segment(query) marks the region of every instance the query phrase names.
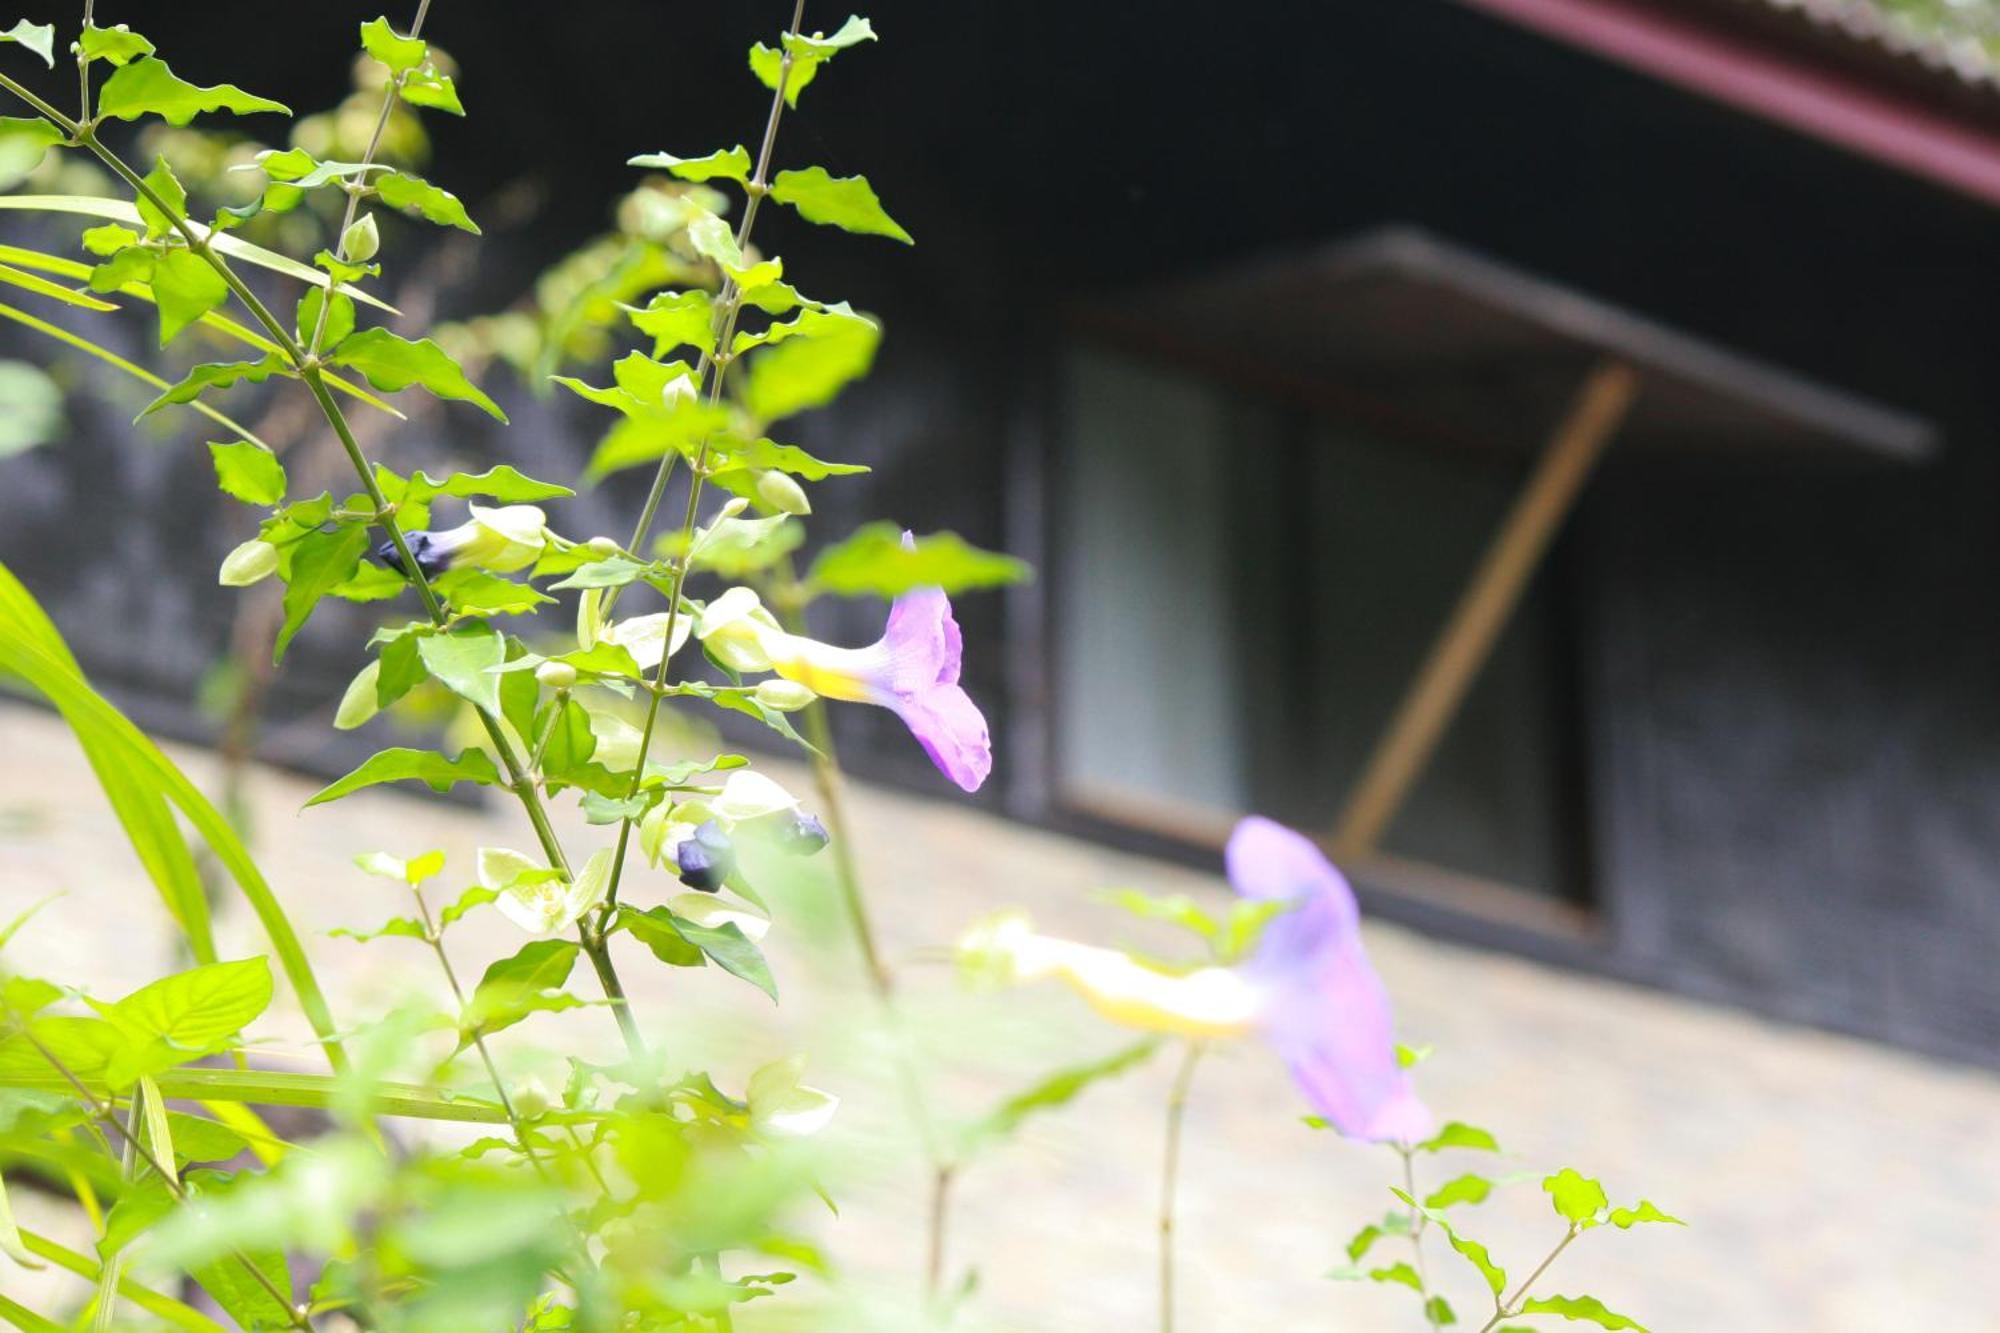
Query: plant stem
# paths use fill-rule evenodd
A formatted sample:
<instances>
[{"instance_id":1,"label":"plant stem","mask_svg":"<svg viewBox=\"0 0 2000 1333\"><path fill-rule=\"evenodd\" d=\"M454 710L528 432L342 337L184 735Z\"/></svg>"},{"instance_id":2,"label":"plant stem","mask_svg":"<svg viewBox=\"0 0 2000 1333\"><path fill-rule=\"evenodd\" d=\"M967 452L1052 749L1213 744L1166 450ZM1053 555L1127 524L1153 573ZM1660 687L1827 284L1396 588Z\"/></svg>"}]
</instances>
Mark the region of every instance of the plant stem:
<instances>
[{"instance_id":1,"label":"plant stem","mask_svg":"<svg viewBox=\"0 0 2000 1333\"><path fill-rule=\"evenodd\" d=\"M688 496L680 529L681 549L675 561L661 657L656 670L627 800L639 794L660 710L681 611L682 596L692 561L692 542L705 481L711 439L705 435L691 464ZM726 273L715 303L712 325L714 352L703 357L696 369L696 393L700 393L705 375L709 406L718 404L731 357L729 350L741 305L741 288ZM735 237L738 251L746 244L763 196L792 64L790 41L784 41L779 73L756 167L745 187L747 203ZM598 917L597 933L601 936L615 912L634 821L628 817L621 819L604 906ZM669 453L661 462L638 523L625 549L637 553L645 541L675 456ZM790 34L796 38L803 18L804 0L796 0ZM620 588L613 588L601 610L607 620Z\"/></svg>"},{"instance_id":2,"label":"plant stem","mask_svg":"<svg viewBox=\"0 0 2000 1333\"><path fill-rule=\"evenodd\" d=\"M1170 1088L1166 1111L1166 1129L1158 1225L1159 1239L1159 1316L1161 1333L1172 1333L1175 1326L1175 1213L1182 1129L1190 1085L1195 1069L1205 1050L1201 1042L1190 1042Z\"/></svg>"},{"instance_id":3,"label":"plant stem","mask_svg":"<svg viewBox=\"0 0 2000 1333\"><path fill-rule=\"evenodd\" d=\"M1503 1319L1515 1317L1533 1286L1567 1247L1582 1233L1573 1224L1552 1250L1518 1287L1510 1298L1503 1303L1496 1298L1496 1310L1490 1319L1479 1329L1477 1333L1488 1333Z\"/></svg>"},{"instance_id":4,"label":"plant stem","mask_svg":"<svg viewBox=\"0 0 2000 1333\"><path fill-rule=\"evenodd\" d=\"M1440 1325L1432 1306L1425 1251L1421 1240L1428 1220L1413 1201L1409 1210L1410 1237L1419 1284L1418 1294L1423 1303L1425 1318L1430 1327L1439 1329ZM1414 1151L1404 1144L1393 1144L1403 1163L1404 1192L1414 1201L1418 1198L1414 1171Z\"/></svg>"},{"instance_id":5,"label":"plant stem","mask_svg":"<svg viewBox=\"0 0 2000 1333\"><path fill-rule=\"evenodd\" d=\"M116 1315L117 1298L124 1257L122 1247L104 1258L98 1276L98 1283L91 1325L93 1333L106 1333L113 1328ZM126 1120L123 1125L124 1143L121 1158L121 1179L129 1185L135 1177L137 1160L135 1151L140 1113L139 1095L136 1090L128 1104Z\"/></svg>"},{"instance_id":6,"label":"plant stem","mask_svg":"<svg viewBox=\"0 0 2000 1333\"><path fill-rule=\"evenodd\" d=\"M73 120L8 75L0 74L0 86L23 100L93 154L172 222L192 252L205 261L273 340L309 388L323 416L337 435L375 513L374 523L386 532L433 623L442 627L447 621L446 611L412 553L406 537L340 407L326 387L317 356L307 350L207 242L181 210L164 199L120 157L101 143L89 123ZM535 785L530 782L498 719L476 704L475 711L551 865L569 877L571 869ZM602 932L580 926L579 939L603 985L631 1055L640 1056L646 1052ZM322 314L338 284L328 280ZM431 0L420 0L419 26Z\"/></svg>"},{"instance_id":7,"label":"plant stem","mask_svg":"<svg viewBox=\"0 0 2000 1333\"><path fill-rule=\"evenodd\" d=\"M91 113L91 92L89 62L81 48L81 34L77 56L80 96L78 120L89 121ZM83 27L85 31L94 26L94 0L85 0L83 14Z\"/></svg>"},{"instance_id":8,"label":"plant stem","mask_svg":"<svg viewBox=\"0 0 2000 1333\"><path fill-rule=\"evenodd\" d=\"M928 1237L926 1271L926 1293L934 1299L940 1291L945 1263L950 1191L955 1177L955 1169L950 1163L940 1163L934 1167L928 1223Z\"/></svg>"}]
</instances>

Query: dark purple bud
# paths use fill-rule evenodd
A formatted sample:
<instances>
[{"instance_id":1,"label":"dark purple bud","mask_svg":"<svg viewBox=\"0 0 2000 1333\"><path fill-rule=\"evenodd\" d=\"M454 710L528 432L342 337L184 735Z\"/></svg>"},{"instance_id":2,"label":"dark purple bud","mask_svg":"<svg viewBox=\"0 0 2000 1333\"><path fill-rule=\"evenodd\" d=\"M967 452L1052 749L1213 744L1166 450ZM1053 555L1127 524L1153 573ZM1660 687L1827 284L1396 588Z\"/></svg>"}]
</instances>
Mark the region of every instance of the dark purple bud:
<instances>
[{"instance_id":1,"label":"dark purple bud","mask_svg":"<svg viewBox=\"0 0 2000 1333\"><path fill-rule=\"evenodd\" d=\"M779 844L786 852L799 856L812 856L830 843L830 835L821 820L814 815L799 812L794 814L778 837Z\"/></svg>"},{"instance_id":2,"label":"dark purple bud","mask_svg":"<svg viewBox=\"0 0 2000 1333\"><path fill-rule=\"evenodd\" d=\"M448 567L449 554L430 532L419 530L405 533L405 540L416 563L426 580L436 579ZM380 563L408 578L409 574L393 541L385 540L374 548L373 554Z\"/></svg>"},{"instance_id":3,"label":"dark purple bud","mask_svg":"<svg viewBox=\"0 0 2000 1333\"><path fill-rule=\"evenodd\" d=\"M691 838L679 844L674 853L680 872L679 879L687 886L700 892L713 893L719 890L734 868L734 848L728 836L716 821L710 820L699 825Z\"/></svg>"}]
</instances>

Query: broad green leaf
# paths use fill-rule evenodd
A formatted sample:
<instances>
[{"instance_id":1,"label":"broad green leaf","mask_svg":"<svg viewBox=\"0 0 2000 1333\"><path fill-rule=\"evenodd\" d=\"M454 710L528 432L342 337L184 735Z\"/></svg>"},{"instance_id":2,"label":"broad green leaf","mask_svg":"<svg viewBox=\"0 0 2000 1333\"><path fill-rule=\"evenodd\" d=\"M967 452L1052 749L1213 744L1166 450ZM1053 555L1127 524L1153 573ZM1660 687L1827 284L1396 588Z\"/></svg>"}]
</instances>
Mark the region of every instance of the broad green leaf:
<instances>
[{"instance_id":1,"label":"broad green leaf","mask_svg":"<svg viewBox=\"0 0 2000 1333\"><path fill-rule=\"evenodd\" d=\"M653 462L672 452L691 459L698 456L703 442L730 423L729 410L690 400L655 415L632 416L620 421L598 444L585 472L593 480L616 470Z\"/></svg>"},{"instance_id":2,"label":"broad green leaf","mask_svg":"<svg viewBox=\"0 0 2000 1333\"><path fill-rule=\"evenodd\" d=\"M423 940L428 938L428 934L420 922L412 918L400 917L387 920L380 926L371 930L358 930L346 928L335 928L327 932L332 936L365 943L384 937L399 937Z\"/></svg>"},{"instance_id":3,"label":"broad green leaf","mask_svg":"<svg viewBox=\"0 0 2000 1333\"><path fill-rule=\"evenodd\" d=\"M1589 1296L1572 1297L1557 1295L1549 1297L1531 1297L1521 1307L1520 1314L1557 1314L1570 1321L1589 1322L1608 1330L1633 1330L1637 1333L1649 1333L1643 1326L1627 1316L1612 1311L1596 1298Z\"/></svg>"},{"instance_id":4,"label":"broad green leaf","mask_svg":"<svg viewBox=\"0 0 2000 1333\"><path fill-rule=\"evenodd\" d=\"M858 475L871 470L863 465L825 462L792 445L782 444L760 437L745 440L725 437L714 442L711 455L712 464L718 468L718 478L726 474L722 469L750 472L773 469L816 482L831 476Z\"/></svg>"},{"instance_id":5,"label":"broad green leaf","mask_svg":"<svg viewBox=\"0 0 2000 1333\"><path fill-rule=\"evenodd\" d=\"M672 922L683 937L698 947L712 961L725 970L757 987L775 1002L778 998L776 983L762 954L734 922L716 926L700 925L676 914Z\"/></svg>"},{"instance_id":6,"label":"broad green leaf","mask_svg":"<svg viewBox=\"0 0 2000 1333\"><path fill-rule=\"evenodd\" d=\"M475 235L481 234L480 229L470 218L463 204L454 194L408 173L393 171L377 176L373 183L382 201L391 207L416 213L432 223L455 227Z\"/></svg>"},{"instance_id":7,"label":"broad green leaf","mask_svg":"<svg viewBox=\"0 0 2000 1333\"><path fill-rule=\"evenodd\" d=\"M581 949L574 940L533 940L511 957L496 961L486 969L469 1002L464 1020L467 1029L489 1033L508 1027L538 1010L551 1007L549 992L557 991L565 984Z\"/></svg>"},{"instance_id":8,"label":"broad green leaf","mask_svg":"<svg viewBox=\"0 0 2000 1333\"><path fill-rule=\"evenodd\" d=\"M285 619L274 646L274 661L282 661L285 651L322 597L352 576L368 546L368 530L359 526L346 526L330 532L308 531L293 547L283 602Z\"/></svg>"},{"instance_id":9,"label":"broad green leaf","mask_svg":"<svg viewBox=\"0 0 2000 1333\"><path fill-rule=\"evenodd\" d=\"M1446 1215L1439 1211L1419 1204L1407 1193L1400 1189L1392 1189L1392 1193L1407 1206L1422 1213L1425 1218L1443 1232L1454 1250L1469 1261L1480 1273L1494 1296L1499 1298L1505 1287L1507 1278L1506 1271L1492 1260L1486 1247L1459 1234Z\"/></svg>"},{"instance_id":10,"label":"broad green leaf","mask_svg":"<svg viewBox=\"0 0 2000 1333\"><path fill-rule=\"evenodd\" d=\"M154 268L151 283L160 321L160 345L164 347L188 325L225 303L230 295L227 284L207 262L185 249L173 249L160 258Z\"/></svg>"},{"instance_id":11,"label":"broad green leaf","mask_svg":"<svg viewBox=\"0 0 2000 1333\"><path fill-rule=\"evenodd\" d=\"M1572 1168L1564 1168L1559 1172L1546 1177L1542 1183L1557 1213L1573 1223L1590 1222L1608 1206L1608 1200L1600 1183L1594 1179L1583 1176Z\"/></svg>"},{"instance_id":12,"label":"broad green leaf","mask_svg":"<svg viewBox=\"0 0 2000 1333\"><path fill-rule=\"evenodd\" d=\"M219 489L243 503L259 506L274 506L282 502L286 494L287 476L283 465L271 451L262 446L245 441L229 441L208 443Z\"/></svg>"},{"instance_id":13,"label":"broad green leaf","mask_svg":"<svg viewBox=\"0 0 2000 1333\"><path fill-rule=\"evenodd\" d=\"M42 58L52 70L54 64L53 55L54 25L36 24L24 19L18 21L9 29L0 32L0 41L20 44Z\"/></svg>"},{"instance_id":14,"label":"broad green leaf","mask_svg":"<svg viewBox=\"0 0 2000 1333\"><path fill-rule=\"evenodd\" d=\"M196 114L219 111L241 114L272 112L290 116L290 110L280 103L248 94L234 85L199 86L180 79L157 57L147 55L118 69L104 84L99 96L99 116L133 121L146 114L156 114L175 126L186 126Z\"/></svg>"},{"instance_id":15,"label":"broad green leaf","mask_svg":"<svg viewBox=\"0 0 2000 1333\"><path fill-rule=\"evenodd\" d=\"M1448 1327L1458 1322L1455 1311L1445 1297L1438 1295L1433 1295L1425 1302L1425 1314L1431 1325L1438 1328Z\"/></svg>"},{"instance_id":16,"label":"broad green leaf","mask_svg":"<svg viewBox=\"0 0 2000 1333\"><path fill-rule=\"evenodd\" d=\"M463 118L465 112L451 77L428 67L407 72L400 86L401 99L411 105L444 111Z\"/></svg>"},{"instance_id":17,"label":"broad green leaf","mask_svg":"<svg viewBox=\"0 0 2000 1333\"><path fill-rule=\"evenodd\" d=\"M368 55L388 67L392 74L401 74L420 65L427 55L428 45L420 38L403 36L394 30L386 17L379 17L360 24L360 33L363 46Z\"/></svg>"},{"instance_id":18,"label":"broad green leaf","mask_svg":"<svg viewBox=\"0 0 2000 1333\"><path fill-rule=\"evenodd\" d=\"M701 211L687 224L686 233L689 243L697 253L715 262L727 271L734 272L744 268L745 259L729 223L713 212Z\"/></svg>"},{"instance_id":19,"label":"broad green leaf","mask_svg":"<svg viewBox=\"0 0 2000 1333\"><path fill-rule=\"evenodd\" d=\"M686 181L703 182L718 178L747 182L752 170L752 160L748 151L740 145L728 150L718 150L698 158L683 158L664 152L637 156L628 160L628 165L666 171Z\"/></svg>"},{"instance_id":20,"label":"broad green leaf","mask_svg":"<svg viewBox=\"0 0 2000 1333\"><path fill-rule=\"evenodd\" d=\"M846 319L809 338L795 337L766 348L750 359L738 390L744 406L757 420L767 423L829 403L850 382L868 372L880 341L881 330L873 321L850 312Z\"/></svg>"},{"instance_id":21,"label":"broad green leaf","mask_svg":"<svg viewBox=\"0 0 2000 1333\"><path fill-rule=\"evenodd\" d=\"M91 1002L102 1017L120 1032L124 1043L110 1054L102 1074L113 1087L125 1087L140 1078L227 1048L240 1030L264 1011L272 997L272 982L267 961L259 958L205 965L158 980L115 1003Z\"/></svg>"},{"instance_id":22,"label":"broad green leaf","mask_svg":"<svg viewBox=\"0 0 2000 1333\"><path fill-rule=\"evenodd\" d=\"M443 793L457 782L468 781L486 785L497 785L501 779L492 761L482 750L467 748L456 760L433 751L403 748L392 748L378 752L350 773L319 791L306 802L307 807L329 802L371 785L406 780L421 780L435 792Z\"/></svg>"},{"instance_id":23,"label":"broad green leaf","mask_svg":"<svg viewBox=\"0 0 2000 1333\"><path fill-rule=\"evenodd\" d=\"M1489 1131L1461 1122L1453 1121L1447 1123L1431 1138L1417 1145L1417 1151L1432 1153L1447 1149L1456 1149L1493 1152L1501 1151L1497 1141Z\"/></svg>"},{"instance_id":24,"label":"broad green leaf","mask_svg":"<svg viewBox=\"0 0 2000 1333\"><path fill-rule=\"evenodd\" d=\"M430 675L460 697L491 714L500 713L499 678L491 672L506 660L506 640L488 625L474 625L448 633L426 636L418 640L418 652Z\"/></svg>"},{"instance_id":25,"label":"broad green leaf","mask_svg":"<svg viewBox=\"0 0 2000 1333\"><path fill-rule=\"evenodd\" d=\"M241 1327L248 1329L278 1329L289 1327L289 1310L244 1268L245 1262L253 1263L278 1290L289 1294L291 1289L290 1274L282 1251L253 1249L241 1250L241 1260L234 1255L198 1265L189 1274L224 1312Z\"/></svg>"},{"instance_id":26,"label":"broad green leaf","mask_svg":"<svg viewBox=\"0 0 2000 1333\"><path fill-rule=\"evenodd\" d=\"M658 906L642 911L629 905L620 904L615 928L627 931L648 948L658 960L670 966L683 967L703 967L707 955L680 931L675 915L665 906Z\"/></svg>"},{"instance_id":27,"label":"broad green leaf","mask_svg":"<svg viewBox=\"0 0 2000 1333\"><path fill-rule=\"evenodd\" d=\"M1685 1222L1662 1211L1649 1201L1643 1200L1634 1208L1620 1208L1612 1210L1608 1219L1611 1224L1622 1230L1629 1230L1633 1225L1649 1223L1680 1225L1685 1226Z\"/></svg>"},{"instance_id":28,"label":"broad green leaf","mask_svg":"<svg viewBox=\"0 0 2000 1333\"><path fill-rule=\"evenodd\" d=\"M1121 1074L1147 1061L1158 1048L1158 1041L1146 1039L1099 1059L1060 1070L1027 1089L1009 1098L966 1128L961 1138L967 1152L987 1142L997 1142L1010 1138L1031 1114L1064 1107L1092 1085Z\"/></svg>"},{"instance_id":29,"label":"broad green leaf","mask_svg":"<svg viewBox=\"0 0 2000 1333\"><path fill-rule=\"evenodd\" d=\"M136 58L153 54L156 48L146 37L132 31L125 23L106 28L93 25L85 25L80 38L81 52L86 61L104 60L116 66L122 66Z\"/></svg>"},{"instance_id":30,"label":"broad green leaf","mask_svg":"<svg viewBox=\"0 0 2000 1333\"><path fill-rule=\"evenodd\" d=\"M141 245L133 245L116 252L104 263L93 268L90 274L89 285L93 291L104 293L118 292L133 284L144 284L149 282L158 263L158 256L150 249Z\"/></svg>"},{"instance_id":31,"label":"broad green leaf","mask_svg":"<svg viewBox=\"0 0 2000 1333\"><path fill-rule=\"evenodd\" d=\"M1491 1193L1493 1186L1492 1181L1476 1174L1466 1173L1440 1187L1425 1198L1424 1206L1429 1209L1441 1209L1462 1204L1477 1204L1483 1202Z\"/></svg>"},{"instance_id":32,"label":"broad green leaf","mask_svg":"<svg viewBox=\"0 0 2000 1333\"><path fill-rule=\"evenodd\" d=\"M443 907L438 920L440 931L454 923L476 908L493 902L497 897L497 891L481 886L474 886L464 891L456 901Z\"/></svg>"},{"instance_id":33,"label":"broad green leaf","mask_svg":"<svg viewBox=\"0 0 2000 1333\"><path fill-rule=\"evenodd\" d=\"M393 392L418 384L440 398L471 402L504 423L508 419L496 404L469 381L461 367L430 339L407 340L377 326L351 335L334 351L332 362L358 371L377 389Z\"/></svg>"},{"instance_id":34,"label":"broad green leaf","mask_svg":"<svg viewBox=\"0 0 2000 1333\"><path fill-rule=\"evenodd\" d=\"M40 164L50 147L65 142L63 132L50 122L40 118L0 117L0 187L10 188L24 178Z\"/></svg>"},{"instance_id":35,"label":"broad green leaf","mask_svg":"<svg viewBox=\"0 0 2000 1333\"><path fill-rule=\"evenodd\" d=\"M952 593L1022 582L1030 576L1030 567L1018 558L973 547L949 531L915 539L913 547L905 548L901 530L893 523L880 522L865 525L845 540L823 550L813 564L809 580L820 588L841 595L871 595L891 599L917 588L934 587Z\"/></svg>"},{"instance_id":36,"label":"broad green leaf","mask_svg":"<svg viewBox=\"0 0 2000 1333\"><path fill-rule=\"evenodd\" d=\"M691 346L704 355L713 352L715 343L714 314L711 299L705 291L659 292L642 308L626 308L633 325L654 339L653 355L658 358L683 345Z\"/></svg>"},{"instance_id":37,"label":"broad green leaf","mask_svg":"<svg viewBox=\"0 0 2000 1333\"><path fill-rule=\"evenodd\" d=\"M475 569L449 570L433 583L435 588L456 616L511 615L528 613L555 600L525 583L517 582Z\"/></svg>"},{"instance_id":38,"label":"broad green leaf","mask_svg":"<svg viewBox=\"0 0 2000 1333\"><path fill-rule=\"evenodd\" d=\"M851 16L831 37L821 33L794 37L787 35L783 40L783 51L760 43L752 47L749 58L750 69L766 88L777 91L782 77L787 105L795 108L799 94L814 80L820 66L840 51L864 41L875 40L876 36L868 20ZM785 68L783 58L788 52L791 56L790 69Z\"/></svg>"},{"instance_id":39,"label":"broad green leaf","mask_svg":"<svg viewBox=\"0 0 2000 1333\"><path fill-rule=\"evenodd\" d=\"M793 208L806 220L819 224L836 226L853 233L881 235L912 245L914 239L886 213L868 180L862 176L834 178L818 166L779 172L771 186L770 198Z\"/></svg>"},{"instance_id":40,"label":"broad green leaf","mask_svg":"<svg viewBox=\"0 0 2000 1333\"><path fill-rule=\"evenodd\" d=\"M321 347L334 347L348 337L355 328L355 308L351 298L340 292L333 293L331 307L327 312L324 330L320 331L321 305L326 296L326 289L313 287L302 297L296 310L295 332L301 344L312 344L317 330Z\"/></svg>"},{"instance_id":41,"label":"broad green leaf","mask_svg":"<svg viewBox=\"0 0 2000 1333\"><path fill-rule=\"evenodd\" d=\"M139 855L201 962L215 959L204 890L183 837L166 806L178 807L241 891L260 921L316 1034L337 1068L345 1064L334 1021L302 946L282 907L230 824L172 762L132 724L91 689L48 618L4 565L0 565L0 672L19 678L51 701L74 730Z\"/></svg>"}]
</instances>

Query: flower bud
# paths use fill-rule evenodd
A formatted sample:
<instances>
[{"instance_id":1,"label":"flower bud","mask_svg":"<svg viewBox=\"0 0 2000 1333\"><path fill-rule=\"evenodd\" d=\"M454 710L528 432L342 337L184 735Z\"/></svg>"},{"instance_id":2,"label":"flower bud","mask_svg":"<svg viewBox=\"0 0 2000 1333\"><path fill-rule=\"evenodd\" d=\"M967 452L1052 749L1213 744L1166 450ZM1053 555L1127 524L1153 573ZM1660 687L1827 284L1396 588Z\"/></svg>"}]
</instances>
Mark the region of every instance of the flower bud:
<instances>
[{"instance_id":1,"label":"flower bud","mask_svg":"<svg viewBox=\"0 0 2000 1333\"><path fill-rule=\"evenodd\" d=\"M698 826L692 838L679 844L674 853L680 881L693 889L706 893L718 892L734 867L734 848L728 836L717 822L711 819Z\"/></svg>"},{"instance_id":2,"label":"flower bud","mask_svg":"<svg viewBox=\"0 0 2000 1333\"><path fill-rule=\"evenodd\" d=\"M605 535L599 535L591 537L585 544L586 548L595 555L606 557L618 554L621 546L612 538Z\"/></svg>"},{"instance_id":3,"label":"flower bud","mask_svg":"<svg viewBox=\"0 0 2000 1333\"><path fill-rule=\"evenodd\" d=\"M254 538L239 545L226 556L219 570L218 581L223 586L240 587L252 585L274 573L278 569L279 553L274 545L260 538Z\"/></svg>"},{"instance_id":4,"label":"flower bud","mask_svg":"<svg viewBox=\"0 0 2000 1333\"><path fill-rule=\"evenodd\" d=\"M691 403L697 398L698 388L692 376L683 374L669 381L662 389L661 396L663 406L671 411L687 403Z\"/></svg>"},{"instance_id":5,"label":"flower bud","mask_svg":"<svg viewBox=\"0 0 2000 1333\"><path fill-rule=\"evenodd\" d=\"M566 690L572 688L578 679L575 668L566 663L550 660L539 664L534 671L536 680L544 687L557 690Z\"/></svg>"},{"instance_id":6,"label":"flower bud","mask_svg":"<svg viewBox=\"0 0 2000 1333\"><path fill-rule=\"evenodd\" d=\"M809 500L803 488L789 474L773 469L763 472L756 482L755 490L759 498L774 510L796 516L805 516L812 512Z\"/></svg>"},{"instance_id":7,"label":"flower bud","mask_svg":"<svg viewBox=\"0 0 2000 1333\"><path fill-rule=\"evenodd\" d=\"M380 241L378 228L373 213L364 215L346 228L341 239L341 256L351 263L364 263L373 258L379 250Z\"/></svg>"},{"instance_id":8,"label":"flower bud","mask_svg":"<svg viewBox=\"0 0 2000 1333\"><path fill-rule=\"evenodd\" d=\"M781 831L778 838L779 844L788 853L800 856L812 856L830 843L830 835L822 822L815 816L797 811Z\"/></svg>"},{"instance_id":9,"label":"flower bud","mask_svg":"<svg viewBox=\"0 0 2000 1333\"><path fill-rule=\"evenodd\" d=\"M538 1079L530 1078L513 1092L512 1103L515 1111L519 1116L530 1117L537 1116L551 1108L551 1097L545 1085Z\"/></svg>"},{"instance_id":10,"label":"flower bud","mask_svg":"<svg viewBox=\"0 0 2000 1333\"><path fill-rule=\"evenodd\" d=\"M723 522L736 517L743 513L748 507L748 501L741 497L732 497L719 510L715 522L709 526L711 532Z\"/></svg>"},{"instance_id":11,"label":"flower bud","mask_svg":"<svg viewBox=\"0 0 2000 1333\"><path fill-rule=\"evenodd\" d=\"M780 712L792 712L805 708L818 697L807 685L787 679L776 677L760 681L753 691L753 697L759 705Z\"/></svg>"}]
</instances>

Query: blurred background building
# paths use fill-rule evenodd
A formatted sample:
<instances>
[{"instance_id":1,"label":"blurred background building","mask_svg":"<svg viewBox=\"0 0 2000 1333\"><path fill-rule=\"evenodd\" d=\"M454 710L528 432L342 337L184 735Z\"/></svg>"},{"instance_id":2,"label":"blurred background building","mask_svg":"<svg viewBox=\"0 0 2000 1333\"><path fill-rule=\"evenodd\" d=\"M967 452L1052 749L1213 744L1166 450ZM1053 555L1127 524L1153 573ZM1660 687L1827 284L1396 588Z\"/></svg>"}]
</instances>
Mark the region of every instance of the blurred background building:
<instances>
[{"instance_id":1,"label":"blurred background building","mask_svg":"<svg viewBox=\"0 0 2000 1333\"><path fill-rule=\"evenodd\" d=\"M2000 337L2000 79L1968 10L1894 11L1857 0L1404 0L1396 5L898 6L873 17L890 42L843 57L784 126L780 162L865 172L920 245L913 251L760 217L759 238L807 291L851 298L888 327L875 375L800 428L798 444L876 471L820 487L819 538L882 514L1029 557L1041 577L1007 596L966 599L968 684L993 717L1001 766L985 798L1020 819L1174 855L1210 857L1234 815L1255 808L1327 834L1379 912L1437 931L1985 1063L2000 1060L2000 535L2000 380L1986 364ZM604 230L634 153L733 144L761 124L761 92L741 65L748 11L609 0L584 25L496 22L493 8L440 6L432 34L461 63L469 120L435 125L435 178L487 226L477 245L410 232L403 306L461 320L522 301L552 259ZM52 607L96 678L156 730L213 735L196 701L230 651L232 607L212 571L245 532L184 426L136 447L126 422L146 395L110 384L71 403L62 442L0 462L0 553ZM284 15L230 0L189 21L129 14L190 79L237 81L305 108L339 103L358 10L318 5ZM578 471L603 421L496 368L512 430L454 411L384 445L399 460L507 461L560 480ZM365 608L319 616L271 688L263 753L306 770L344 767L355 750L324 725L358 658ZM892 725L843 711L863 772L928 789L938 780ZM623 531L644 485L627 473L561 507L565 532ZM132 319L117 349L152 364L151 321ZM828 635L869 636L880 608L857 605ZM46 344L10 336L9 356L46 361Z\"/></svg>"}]
</instances>

